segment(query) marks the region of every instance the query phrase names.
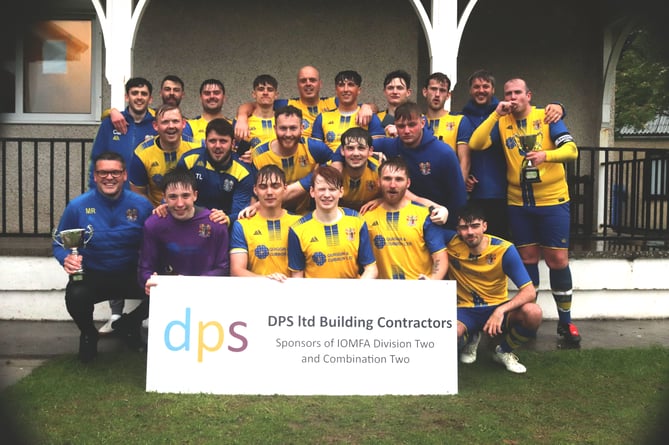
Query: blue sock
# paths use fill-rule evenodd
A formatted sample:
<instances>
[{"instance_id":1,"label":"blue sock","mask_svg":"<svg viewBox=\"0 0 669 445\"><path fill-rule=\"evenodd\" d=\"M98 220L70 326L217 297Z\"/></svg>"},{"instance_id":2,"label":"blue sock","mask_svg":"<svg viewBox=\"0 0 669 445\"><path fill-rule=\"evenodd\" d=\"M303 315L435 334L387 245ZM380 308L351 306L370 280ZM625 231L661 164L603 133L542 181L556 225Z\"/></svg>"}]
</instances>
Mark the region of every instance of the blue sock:
<instances>
[{"instance_id":1,"label":"blue sock","mask_svg":"<svg viewBox=\"0 0 669 445\"><path fill-rule=\"evenodd\" d=\"M511 352L536 337L536 330L532 330L525 328L518 323L511 325L509 330L503 339L500 343L500 347L503 352Z\"/></svg>"},{"instance_id":2,"label":"blue sock","mask_svg":"<svg viewBox=\"0 0 669 445\"><path fill-rule=\"evenodd\" d=\"M532 281L534 286L538 289L540 282L539 271L538 264L526 264L528 263L524 264L524 265Z\"/></svg>"},{"instance_id":3,"label":"blue sock","mask_svg":"<svg viewBox=\"0 0 669 445\"><path fill-rule=\"evenodd\" d=\"M557 308L560 323L571 323L571 314L570 312L572 300L572 274L568 265L565 269L550 269L550 281L551 289Z\"/></svg>"}]
</instances>

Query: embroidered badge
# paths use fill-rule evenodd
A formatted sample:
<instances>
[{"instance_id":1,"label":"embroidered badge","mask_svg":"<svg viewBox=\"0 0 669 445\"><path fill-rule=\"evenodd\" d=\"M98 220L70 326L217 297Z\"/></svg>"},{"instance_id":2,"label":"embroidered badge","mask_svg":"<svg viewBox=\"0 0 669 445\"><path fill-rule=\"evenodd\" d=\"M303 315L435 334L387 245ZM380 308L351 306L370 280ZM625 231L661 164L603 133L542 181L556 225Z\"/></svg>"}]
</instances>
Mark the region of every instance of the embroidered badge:
<instances>
[{"instance_id":1,"label":"embroidered badge","mask_svg":"<svg viewBox=\"0 0 669 445\"><path fill-rule=\"evenodd\" d=\"M138 209L134 208L131 208L126 210L126 218L127 220L132 222L137 221L138 217Z\"/></svg>"},{"instance_id":2,"label":"embroidered badge","mask_svg":"<svg viewBox=\"0 0 669 445\"><path fill-rule=\"evenodd\" d=\"M209 238L211 235L211 226L208 224L200 224L198 230L198 235L202 238Z\"/></svg>"}]
</instances>

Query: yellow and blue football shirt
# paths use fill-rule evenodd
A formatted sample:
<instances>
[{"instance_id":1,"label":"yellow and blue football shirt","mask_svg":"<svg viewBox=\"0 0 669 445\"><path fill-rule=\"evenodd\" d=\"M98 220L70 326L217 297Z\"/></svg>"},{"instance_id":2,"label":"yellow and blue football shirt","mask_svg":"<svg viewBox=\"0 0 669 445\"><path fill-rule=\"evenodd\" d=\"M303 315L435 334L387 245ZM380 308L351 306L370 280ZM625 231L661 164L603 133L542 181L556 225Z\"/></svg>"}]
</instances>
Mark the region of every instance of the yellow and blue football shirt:
<instances>
[{"instance_id":1,"label":"yellow and blue football shirt","mask_svg":"<svg viewBox=\"0 0 669 445\"><path fill-rule=\"evenodd\" d=\"M341 207L347 207L358 211L362 205L379 196L379 163L377 159L370 157L367 162L366 167L361 177L357 178L352 178L347 172L345 167L342 173L343 177L344 192L339 203Z\"/></svg>"},{"instance_id":2,"label":"yellow and blue football shirt","mask_svg":"<svg viewBox=\"0 0 669 445\"><path fill-rule=\"evenodd\" d=\"M304 216L290 228L288 246L289 269L293 271L304 271L305 278L359 278L359 272L361 268L375 262L370 243L367 227L364 220L353 209L339 208L342 216L335 224L326 225L315 219L312 212Z\"/></svg>"},{"instance_id":3,"label":"yellow and blue football shirt","mask_svg":"<svg viewBox=\"0 0 669 445\"><path fill-rule=\"evenodd\" d=\"M288 105L294 106L302 111L302 121L303 125L302 132L302 136L306 138L312 136L312 130L314 121L319 114L326 111L336 110L338 105L338 100L334 97L321 97L316 106L310 106L302 102L300 98L284 99L277 99L274 103L274 111Z\"/></svg>"},{"instance_id":4,"label":"yellow and blue football shirt","mask_svg":"<svg viewBox=\"0 0 669 445\"><path fill-rule=\"evenodd\" d=\"M248 268L251 272L261 275L268 275L274 273L282 273L289 276L287 250L288 252L288 232L291 225L302 217L285 211L281 218L274 220L264 219L258 212L251 218L238 219L233 224L230 242L230 255L241 252L248 253Z\"/></svg>"},{"instance_id":5,"label":"yellow and blue football shirt","mask_svg":"<svg viewBox=\"0 0 669 445\"><path fill-rule=\"evenodd\" d=\"M188 119L185 127L183 131L183 139L190 143L193 148L205 147L206 135L206 128L209 122L201 115L191 119ZM227 121L232 124L231 120L227 118L223 118Z\"/></svg>"},{"instance_id":6,"label":"yellow and blue football shirt","mask_svg":"<svg viewBox=\"0 0 669 445\"><path fill-rule=\"evenodd\" d=\"M300 180L302 186L305 190L309 190L310 175L314 168L318 165L329 163L332 157L332 151L321 141L309 138L301 138L294 153L288 156L280 156L273 152L270 147L270 142L265 143L253 149L252 153L253 165L256 170L260 170L264 165L275 165L281 168L285 172L287 185ZM288 208L296 213L305 213L309 210L310 198L307 193L293 208Z\"/></svg>"},{"instance_id":7,"label":"yellow and blue football shirt","mask_svg":"<svg viewBox=\"0 0 669 445\"><path fill-rule=\"evenodd\" d=\"M324 112L317 116L313 124L312 137L323 141L330 147L333 152L339 147L341 135L350 128L359 127L355 121L360 110L359 105L354 112L344 113L338 110ZM385 131L377 115L372 115L369 125L361 127L367 130L373 138L385 136Z\"/></svg>"},{"instance_id":8,"label":"yellow and blue football shirt","mask_svg":"<svg viewBox=\"0 0 669 445\"><path fill-rule=\"evenodd\" d=\"M436 119L427 119L427 123L428 127L438 139L448 144L451 148L457 152L457 147L458 143L466 143L463 137L459 132L460 128L460 124L463 118L463 115L455 115L448 114Z\"/></svg>"},{"instance_id":9,"label":"yellow and blue football shirt","mask_svg":"<svg viewBox=\"0 0 669 445\"><path fill-rule=\"evenodd\" d=\"M433 224L429 217L430 212L427 208L419 204L411 202L398 211L389 211L380 206L364 214L363 219L367 222L373 252L377 261L378 273L378 278L387 279L417 279L421 275L431 276L433 263L431 255L445 249L444 236L442 229Z\"/></svg>"},{"instance_id":10,"label":"yellow and blue football shirt","mask_svg":"<svg viewBox=\"0 0 669 445\"><path fill-rule=\"evenodd\" d=\"M578 157L578 150L572 137L563 121L551 124L544 124L545 110L533 107L527 118L517 121L511 114L500 117L495 111L475 130L470 140L470 147L484 149L491 147L493 139L499 138L502 143L507 166L507 200L509 206L547 206L564 204L570 200L563 162L574 160ZM537 166L541 182L527 183L522 180L523 169L527 164L525 151L518 145L518 134L540 134L538 141L537 148L546 152L546 161Z\"/></svg>"},{"instance_id":11,"label":"yellow and blue football shirt","mask_svg":"<svg viewBox=\"0 0 669 445\"><path fill-rule=\"evenodd\" d=\"M472 255L466 243L453 231L448 232L452 234L447 244L447 250L449 259L448 278L457 282L457 307L472 307L494 305L498 305L508 301L508 277L512 280L518 289L531 285L532 282L527 272L515 246L509 242L500 238L487 234L483 235L489 238L488 247L479 255Z\"/></svg>"},{"instance_id":12,"label":"yellow and blue football shirt","mask_svg":"<svg viewBox=\"0 0 669 445\"><path fill-rule=\"evenodd\" d=\"M177 150L172 152L166 152L160 147L159 136L157 136L141 144L136 148L130 165L128 171L129 180L132 185L139 187L146 187L149 199L155 207L161 203L163 196L161 185L162 179L165 174L176 166L179 159L192 148L188 142L182 140Z\"/></svg>"}]
</instances>

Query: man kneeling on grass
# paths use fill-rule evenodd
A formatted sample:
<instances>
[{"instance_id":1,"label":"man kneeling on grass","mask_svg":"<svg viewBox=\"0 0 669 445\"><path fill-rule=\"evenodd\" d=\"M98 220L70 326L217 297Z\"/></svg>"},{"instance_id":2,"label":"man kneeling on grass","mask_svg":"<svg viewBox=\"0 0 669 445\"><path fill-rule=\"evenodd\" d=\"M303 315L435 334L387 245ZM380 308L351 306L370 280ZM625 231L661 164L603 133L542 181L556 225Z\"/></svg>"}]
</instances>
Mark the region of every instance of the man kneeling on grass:
<instances>
[{"instance_id":1,"label":"man kneeling on grass","mask_svg":"<svg viewBox=\"0 0 669 445\"><path fill-rule=\"evenodd\" d=\"M458 212L456 232L448 230L446 237L449 260L448 278L457 281L457 324L458 346L461 362L467 364L475 362L482 331L493 338L505 334L493 352L493 359L515 373L526 373L526 368L512 351L535 337L542 320L542 310L535 302L536 293L531 280L514 245L507 241L485 233L487 226L483 212L473 205L467 205ZM512 280L519 290L513 298L508 297L508 277Z\"/></svg>"}]
</instances>

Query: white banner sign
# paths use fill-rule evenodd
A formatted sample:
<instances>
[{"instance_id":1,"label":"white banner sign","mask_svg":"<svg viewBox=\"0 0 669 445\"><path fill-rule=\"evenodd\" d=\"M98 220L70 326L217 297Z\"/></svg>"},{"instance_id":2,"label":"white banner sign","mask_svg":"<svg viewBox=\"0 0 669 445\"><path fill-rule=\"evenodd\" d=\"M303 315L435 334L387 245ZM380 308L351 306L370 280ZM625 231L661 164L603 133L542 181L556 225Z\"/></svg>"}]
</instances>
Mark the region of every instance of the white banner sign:
<instances>
[{"instance_id":1,"label":"white banner sign","mask_svg":"<svg viewBox=\"0 0 669 445\"><path fill-rule=\"evenodd\" d=\"M184 393L318 395L437 395L457 393L457 343L455 281L438 281L291 279L283 283L262 278L159 276L151 294L146 391Z\"/></svg>"}]
</instances>

